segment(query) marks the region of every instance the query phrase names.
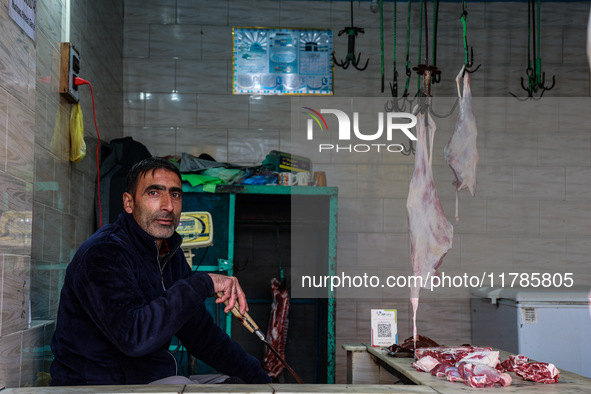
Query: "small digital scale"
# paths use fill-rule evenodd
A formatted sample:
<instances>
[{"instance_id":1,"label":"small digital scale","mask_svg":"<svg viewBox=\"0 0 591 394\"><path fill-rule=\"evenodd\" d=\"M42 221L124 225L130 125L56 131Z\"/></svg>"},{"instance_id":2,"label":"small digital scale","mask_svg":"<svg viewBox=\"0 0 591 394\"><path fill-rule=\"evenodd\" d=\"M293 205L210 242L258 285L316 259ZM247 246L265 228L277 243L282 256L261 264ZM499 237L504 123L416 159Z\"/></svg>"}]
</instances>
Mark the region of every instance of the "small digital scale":
<instances>
[{"instance_id":1,"label":"small digital scale","mask_svg":"<svg viewBox=\"0 0 591 394\"><path fill-rule=\"evenodd\" d=\"M213 242L213 223L211 213L202 211L204 212L182 212L179 224L176 230L183 238L182 246L186 259L192 267L192 259L194 255L192 254L191 249L195 248L200 248L210 246Z\"/></svg>"}]
</instances>

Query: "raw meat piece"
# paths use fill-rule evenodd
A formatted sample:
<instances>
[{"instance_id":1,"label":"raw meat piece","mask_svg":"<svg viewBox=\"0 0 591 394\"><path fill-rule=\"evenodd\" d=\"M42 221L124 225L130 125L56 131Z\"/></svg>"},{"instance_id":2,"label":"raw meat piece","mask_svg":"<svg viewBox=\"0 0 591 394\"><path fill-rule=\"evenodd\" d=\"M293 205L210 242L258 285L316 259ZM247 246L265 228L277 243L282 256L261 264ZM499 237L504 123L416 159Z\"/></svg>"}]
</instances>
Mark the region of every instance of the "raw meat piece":
<instances>
[{"instance_id":1,"label":"raw meat piece","mask_svg":"<svg viewBox=\"0 0 591 394\"><path fill-rule=\"evenodd\" d=\"M458 369L459 374L463 379L465 384L472 387L476 387L480 388L484 387L501 386L507 386L511 384L512 380L509 375L505 373L501 373L496 369L485 364L473 364L460 361Z\"/></svg>"},{"instance_id":2,"label":"raw meat piece","mask_svg":"<svg viewBox=\"0 0 591 394\"><path fill-rule=\"evenodd\" d=\"M458 364L458 371L461 377L465 381L469 380L473 375L474 377L474 365L469 363L462 363Z\"/></svg>"},{"instance_id":3,"label":"raw meat piece","mask_svg":"<svg viewBox=\"0 0 591 394\"><path fill-rule=\"evenodd\" d=\"M414 368L418 370L418 371L429 372L440 363L439 362L438 360L430 356L425 356L415 361L415 362L411 364Z\"/></svg>"},{"instance_id":4,"label":"raw meat piece","mask_svg":"<svg viewBox=\"0 0 591 394\"><path fill-rule=\"evenodd\" d=\"M453 382L463 382L463 380L461 376L457 367L451 367L446 369L445 373L448 381Z\"/></svg>"},{"instance_id":5,"label":"raw meat piece","mask_svg":"<svg viewBox=\"0 0 591 394\"><path fill-rule=\"evenodd\" d=\"M431 375L439 377L445 377L446 375L446 370L451 367L453 367L452 363L443 362L442 363L438 363L435 367L430 370Z\"/></svg>"},{"instance_id":6,"label":"raw meat piece","mask_svg":"<svg viewBox=\"0 0 591 394\"><path fill-rule=\"evenodd\" d=\"M439 346L436 342L431 339L427 337L422 335L418 335L415 343L413 336L404 340L400 345L394 344L389 347L388 346L388 350L396 354L404 353L408 353L410 357L410 355L414 354L414 349L422 347L434 347Z\"/></svg>"},{"instance_id":7,"label":"raw meat piece","mask_svg":"<svg viewBox=\"0 0 591 394\"><path fill-rule=\"evenodd\" d=\"M415 349L415 360L428 355L432 356L440 362L448 362L452 364L457 364L462 359L473 353L488 351L492 351L492 348L488 347L464 346L449 346L451 347L439 346L441 347L421 348ZM497 356L498 352L496 352Z\"/></svg>"},{"instance_id":8,"label":"raw meat piece","mask_svg":"<svg viewBox=\"0 0 591 394\"><path fill-rule=\"evenodd\" d=\"M500 375L499 384L504 387L511 385L512 381L512 380L511 376L507 373L501 373Z\"/></svg>"},{"instance_id":9,"label":"raw meat piece","mask_svg":"<svg viewBox=\"0 0 591 394\"><path fill-rule=\"evenodd\" d=\"M458 204L458 195L459 191L468 188L472 196L475 196L476 186L476 170L479 157L476 145L477 133L476 121L472 109L472 99L470 87L470 77L468 73L464 73L465 69L464 66L456 78L459 100L459 117L453 134L444 150L445 159L448 164L454 173L455 179L453 183L456 188L456 211L455 215L456 221L459 221ZM460 80L464 74L463 93L463 98L460 91Z\"/></svg>"},{"instance_id":10,"label":"raw meat piece","mask_svg":"<svg viewBox=\"0 0 591 394\"><path fill-rule=\"evenodd\" d=\"M475 375L486 375L487 377L487 382L492 383L494 384L500 380L501 376L500 372L498 371L494 368L484 364L475 364L473 370Z\"/></svg>"},{"instance_id":11,"label":"raw meat piece","mask_svg":"<svg viewBox=\"0 0 591 394\"><path fill-rule=\"evenodd\" d=\"M267 339L270 345L285 359L285 347L287 338L288 316L290 302L288 290L280 286L280 282L274 277L271 283L273 294L273 302L271 308L271 314L269 326L267 334ZM268 347L264 357L263 367L271 377L277 377L284 368L284 365Z\"/></svg>"},{"instance_id":12,"label":"raw meat piece","mask_svg":"<svg viewBox=\"0 0 591 394\"><path fill-rule=\"evenodd\" d=\"M530 363L514 366L514 372L525 380L550 384L558 382L560 376L560 372L554 365L550 363L540 362L534 362Z\"/></svg>"},{"instance_id":13,"label":"raw meat piece","mask_svg":"<svg viewBox=\"0 0 591 394\"><path fill-rule=\"evenodd\" d=\"M498 369L502 372L513 372L516 365L521 365L525 364L529 362L529 358L520 354L516 355L510 355L507 359L497 366Z\"/></svg>"},{"instance_id":14,"label":"raw meat piece","mask_svg":"<svg viewBox=\"0 0 591 394\"><path fill-rule=\"evenodd\" d=\"M422 277L422 287L430 287L430 278L436 275L445 255L452 246L453 240L453 227L446 218L436 190L432 174L432 153L434 134L436 130L436 126L431 116L427 116L430 144L430 155L427 150L427 127L424 114L419 113L417 115L417 136L414 171L410 182L407 206L411 245L411 259L414 275ZM411 288L411 302L413 309L413 337L416 338L416 314L420 289L416 282ZM417 112L416 106L413 113Z\"/></svg>"},{"instance_id":15,"label":"raw meat piece","mask_svg":"<svg viewBox=\"0 0 591 394\"><path fill-rule=\"evenodd\" d=\"M499 351L486 350L482 351L475 351L470 353L458 362L464 362L478 365L483 364L488 366L494 368L499 364L500 360Z\"/></svg>"},{"instance_id":16,"label":"raw meat piece","mask_svg":"<svg viewBox=\"0 0 591 394\"><path fill-rule=\"evenodd\" d=\"M468 379L464 379L464 383L467 385L471 387L477 388L481 388L489 386L491 386L491 384L489 383L486 375L473 375Z\"/></svg>"}]
</instances>

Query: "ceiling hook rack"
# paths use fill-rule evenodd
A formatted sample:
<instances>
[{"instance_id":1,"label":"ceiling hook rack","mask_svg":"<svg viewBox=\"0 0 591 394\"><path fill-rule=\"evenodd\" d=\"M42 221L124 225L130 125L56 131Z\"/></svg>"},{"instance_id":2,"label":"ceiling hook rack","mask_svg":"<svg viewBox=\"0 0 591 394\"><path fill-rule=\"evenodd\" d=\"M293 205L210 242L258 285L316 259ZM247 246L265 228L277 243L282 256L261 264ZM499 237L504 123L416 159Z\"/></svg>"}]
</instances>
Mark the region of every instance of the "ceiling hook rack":
<instances>
[{"instance_id":1,"label":"ceiling hook rack","mask_svg":"<svg viewBox=\"0 0 591 394\"><path fill-rule=\"evenodd\" d=\"M361 53L355 55L355 39L359 33L364 34L364 29L359 27L355 27L353 21L353 0L350 1L351 7L351 25L348 27L346 27L338 33L338 37L346 33L348 37L348 47L347 54L344 60L338 61L335 56L333 51L332 55L333 61L337 66L346 69L351 65L358 70L361 71L365 70L368 67L369 57L366 61L365 65L362 67L359 66Z\"/></svg>"},{"instance_id":2,"label":"ceiling hook rack","mask_svg":"<svg viewBox=\"0 0 591 394\"><path fill-rule=\"evenodd\" d=\"M541 98L545 92L554 88L556 82L555 75L552 76L552 81L551 85L546 85L546 76L542 69L542 60L540 56L540 8L541 0L537 1L537 13L536 10L536 0L528 0L528 62L526 71L527 85L525 83L525 79L521 76L521 86L528 94L526 98L520 101L531 99L536 99L533 93L541 92L537 99ZM508 92L514 97L519 99L515 94ZM536 24L536 17L537 19L537 27ZM533 53L533 61L532 58L532 51Z\"/></svg>"}]
</instances>

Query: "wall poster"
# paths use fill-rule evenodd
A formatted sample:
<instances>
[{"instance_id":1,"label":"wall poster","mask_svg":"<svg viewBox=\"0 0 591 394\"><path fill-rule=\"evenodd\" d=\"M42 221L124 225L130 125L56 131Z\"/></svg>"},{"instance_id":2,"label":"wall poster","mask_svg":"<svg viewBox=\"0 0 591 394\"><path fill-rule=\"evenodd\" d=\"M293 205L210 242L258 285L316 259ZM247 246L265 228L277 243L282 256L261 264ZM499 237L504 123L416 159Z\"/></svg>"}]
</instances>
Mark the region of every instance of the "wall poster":
<instances>
[{"instance_id":1,"label":"wall poster","mask_svg":"<svg viewBox=\"0 0 591 394\"><path fill-rule=\"evenodd\" d=\"M233 94L290 95L333 95L333 67L332 62L333 40L331 30L309 29L263 28L237 28L233 29Z\"/></svg>"}]
</instances>

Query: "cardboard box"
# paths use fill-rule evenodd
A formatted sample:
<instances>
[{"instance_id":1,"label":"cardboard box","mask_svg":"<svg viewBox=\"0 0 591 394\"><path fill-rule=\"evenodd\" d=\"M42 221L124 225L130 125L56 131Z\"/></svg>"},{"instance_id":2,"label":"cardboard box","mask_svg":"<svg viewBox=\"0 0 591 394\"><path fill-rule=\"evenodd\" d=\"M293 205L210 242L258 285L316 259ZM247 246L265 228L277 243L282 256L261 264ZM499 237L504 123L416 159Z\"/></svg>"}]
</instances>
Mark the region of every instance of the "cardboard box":
<instances>
[{"instance_id":1,"label":"cardboard box","mask_svg":"<svg viewBox=\"0 0 591 394\"><path fill-rule=\"evenodd\" d=\"M380 347L389 346L393 344L397 344L397 311L394 309L371 309L371 342L373 347Z\"/></svg>"}]
</instances>

